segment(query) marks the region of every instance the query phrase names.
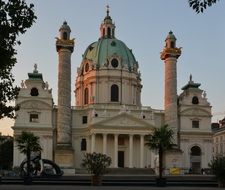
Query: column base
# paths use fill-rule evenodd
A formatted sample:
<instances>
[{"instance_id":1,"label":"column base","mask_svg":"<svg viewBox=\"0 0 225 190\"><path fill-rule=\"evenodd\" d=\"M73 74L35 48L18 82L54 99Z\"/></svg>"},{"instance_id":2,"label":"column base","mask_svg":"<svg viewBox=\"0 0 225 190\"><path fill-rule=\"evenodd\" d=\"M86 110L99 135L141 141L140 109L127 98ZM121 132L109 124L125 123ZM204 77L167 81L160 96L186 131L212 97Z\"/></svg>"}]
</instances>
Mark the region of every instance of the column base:
<instances>
[{"instance_id":1,"label":"column base","mask_svg":"<svg viewBox=\"0 0 225 190\"><path fill-rule=\"evenodd\" d=\"M74 168L74 151L71 145L57 145L55 152L55 159L56 165L57 163L60 167L67 168Z\"/></svg>"}]
</instances>

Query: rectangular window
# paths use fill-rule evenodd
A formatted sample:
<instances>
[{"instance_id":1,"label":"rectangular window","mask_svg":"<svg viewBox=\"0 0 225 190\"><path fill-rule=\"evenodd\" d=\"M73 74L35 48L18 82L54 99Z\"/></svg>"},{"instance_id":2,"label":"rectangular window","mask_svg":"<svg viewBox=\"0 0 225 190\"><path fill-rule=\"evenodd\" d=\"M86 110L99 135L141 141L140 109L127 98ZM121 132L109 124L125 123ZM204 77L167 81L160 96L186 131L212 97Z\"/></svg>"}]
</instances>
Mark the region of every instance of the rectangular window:
<instances>
[{"instance_id":1,"label":"rectangular window","mask_svg":"<svg viewBox=\"0 0 225 190\"><path fill-rule=\"evenodd\" d=\"M118 140L118 145L122 146L125 145L125 141L124 137L119 137Z\"/></svg>"},{"instance_id":2,"label":"rectangular window","mask_svg":"<svg viewBox=\"0 0 225 190\"><path fill-rule=\"evenodd\" d=\"M83 116L82 119L82 124L87 124L87 116Z\"/></svg>"},{"instance_id":3,"label":"rectangular window","mask_svg":"<svg viewBox=\"0 0 225 190\"><path fill-rule=\"evenodd\" d=\"M192 128L199 128L199 121L195 121L197 120L193 121L192 122Z\"/></svg>"},{"instance_id":4,"label":"rectangular window","mask_svg":"<svg viewBox=\"0 0 225 190\"><path fill-rule=\"evenodd\" d=\"M87 146L86 139L82 139L81 142L81 151L86 151Z\"/></svg>"},{"instance_id":5,"label":"rectangular window","mask_svg":"<svg viewBox=\"0 0 225 190\"><path fill-rule=\"evenodd\" d=\"M39 121L38 114L30 114L30 122L38 123L37 122Z\"/></svg>"}]
</instances>

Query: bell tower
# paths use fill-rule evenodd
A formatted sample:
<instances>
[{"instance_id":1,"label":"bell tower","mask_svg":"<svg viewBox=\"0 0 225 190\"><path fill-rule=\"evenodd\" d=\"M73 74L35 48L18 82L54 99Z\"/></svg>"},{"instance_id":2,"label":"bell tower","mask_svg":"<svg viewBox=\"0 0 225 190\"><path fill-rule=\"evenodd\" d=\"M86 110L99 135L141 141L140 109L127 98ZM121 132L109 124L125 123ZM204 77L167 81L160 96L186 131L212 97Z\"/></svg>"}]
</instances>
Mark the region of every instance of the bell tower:
<instances>
[{"instance_id":1,"label":"bell tower","mask_svg":"<svg viewBox=\"0 0 225 190\"><path fill-rule=\"evenodd\" d=\"M165 46L160 56L161 60L164 60L165 69L164 88L164 99L165 119L165 124L168 124L171 129L173 129L174 133L174 142L177 143L178 139L177 140L178 126L178 115L177 102L178 98L177 93L177 60L181 54L181 48L177 48L176 45L176 38L173 33L174 32L170 31L165 41Z\"/></svg>"},{"instance_id":2,"label":"bell tower","mask_svg":"<svg viewBox=\"0 0 225 190\"><path fill-rule=\"evenodd\" d=\"M71 140L72 142L71 130L72 132L71 125L71 55L73 51L74 47L74 39L70 39L70 33L71 31L65 20L59 30L59 38L56 38L56 49L58 53L58 100L57 123L57 142L56 149L55 160L60 166L65 167L73 167L74 163L73 159L74 155Z\"/></svg>"}]
</instances>

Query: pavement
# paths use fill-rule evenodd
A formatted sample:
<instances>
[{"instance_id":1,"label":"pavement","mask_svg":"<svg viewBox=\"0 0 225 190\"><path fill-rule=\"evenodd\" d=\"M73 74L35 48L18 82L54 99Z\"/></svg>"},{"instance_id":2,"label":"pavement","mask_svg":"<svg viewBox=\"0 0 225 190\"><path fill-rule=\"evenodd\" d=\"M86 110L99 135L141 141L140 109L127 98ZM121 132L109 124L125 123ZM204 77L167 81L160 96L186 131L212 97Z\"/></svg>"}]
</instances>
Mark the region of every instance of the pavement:
<instances>
[{"instance_id":1,"label":"pavement","mask_svg":"<svg viewBox=\"0 0 225 190\"><path fill-rule=\"evenodd\" d=\"M152 187L146 186L87 186L61 185L0 185L0 190L44 190L218 190L218 188L216 187L181 187L183 186L175 187L171 186L167 187L158 187L150 186Z\"/></svg>"}]
</instances>

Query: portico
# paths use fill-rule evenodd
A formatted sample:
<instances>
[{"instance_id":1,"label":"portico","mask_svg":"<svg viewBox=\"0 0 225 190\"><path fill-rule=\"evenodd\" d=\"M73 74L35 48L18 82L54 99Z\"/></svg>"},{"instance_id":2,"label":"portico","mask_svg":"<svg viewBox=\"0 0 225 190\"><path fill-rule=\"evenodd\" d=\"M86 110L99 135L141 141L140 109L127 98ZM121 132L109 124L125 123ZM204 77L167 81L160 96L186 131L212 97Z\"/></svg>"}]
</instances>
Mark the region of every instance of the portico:
<instances>
[{"instance_id":1,"label":"portico","mask_svg":"<svg viewBox=\"0 0 225 190\"><path fill-rule=\"evenodd\" d=\"M114 133L104 133L98 132L92 133L90 136L90 148L91 152L101 152L101 153L109 155L112 159L112 163L111 167L117 168L120 167L127 167L131 168L135 167L140 168L144 168L144 151L145 147L144 142L144 135L149 133L126 133L128 134L123 133L119 133L119 131L118 131ZM137 155L139 155L138 157L137 159Z\"/></svg>"}]
</instances>

